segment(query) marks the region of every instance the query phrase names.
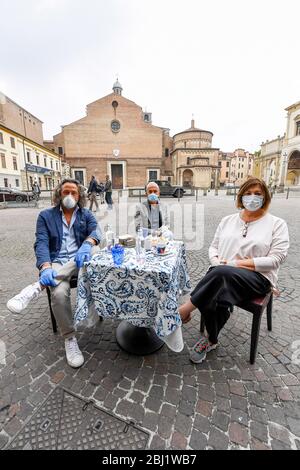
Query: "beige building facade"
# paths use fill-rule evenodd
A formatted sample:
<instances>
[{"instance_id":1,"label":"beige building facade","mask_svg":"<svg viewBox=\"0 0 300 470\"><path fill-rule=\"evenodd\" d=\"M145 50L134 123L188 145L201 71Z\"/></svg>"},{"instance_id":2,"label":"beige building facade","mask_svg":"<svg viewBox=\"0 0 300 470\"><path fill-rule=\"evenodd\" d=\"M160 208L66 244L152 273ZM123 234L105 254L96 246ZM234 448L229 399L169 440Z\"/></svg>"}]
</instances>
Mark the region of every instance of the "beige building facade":
<instances>
[{"instance_id":1,"label":"beige building facade","mask_svg":"<svg viewBox=\"0 0 300 470\"><path fill-rule=\"evenodd\" d=\"M218 158L220 149L212 147L212 142L213 132L196 128L194 120L192 120L190 128L173 136L172 164L173 166L173 183L179 185L186 187L197 187L205 189L218 187L219 169Z\"/></svg>"},{"instance_id":2,"label":"beige building facade","mask_svg":"<svg viewBox=\"0 0 300 470\"><path fill-rule=\"evenodd\" d=\"M0 124L0 187L5 187L12 188L23 189L21 170L24 168L24 160L19 153L19 144L17 135Z\"/></svg>"},{"instance_id":3,"label":"beige building facade","mask_svg":"<svg viewBox=\"0 0 300 470\"><path fill-rule=\"evenodd\" d=\"M237 149L233 152L220 152L219 158L220 172L220 186L241 186L249 177L254 175L254 154L251 153L242 149Z\"/></svg>"},{"instance_id":4,"label":"beige building facade","mask_svg":"<svg viewBox=\"0 0 300 470\"><path fill-rule=\"evenodd\" d=\"M300 101L284 109L287 111L287 120L286 135L284 141L281 155L280 176L280 187L289 186L300 186Z\"/></svg>"},{"instance_id":5,"label":"beige building facade","mask_svg":"<svg viewBox=\"0 0 300 470\"><path fill-rule=\"evenodd\" d=\"M61 179L62 168L60 156L53 151L43 145L43 136L42 121L26 110L4 94L0 92L0 187L5 187L23 190L31 191L33 183L37 182L42 190L51 190Z\"/></svg>"},{"instance_id":6,"label":"beige building facade","mask_svg":"<svg viewBox=\"0 0 300 470\"><path fill-rule=\"evenodd\" d=\"M220 172L219 183L221 187L231 182L231 176L230 169L231 163L232 153L220 152L219 155L219 166Z\"/></svg>"},{"instance_id":7,"label":"beige building facade","mask_svg":"<svg viewBox=\"0 0 300 470\"><path fill-rule=\"evenodd\" d=\"M236 149L232 154L231 158L230 171L230 182L234 182L236 186L240 186L246 181L248 177L253 175L254 167L254 155L243 149Z\"/></svg>"},{"instance_id":8,"label":"beige building facade","mask_svg":"<svg viewBox=\"0 0 300 470\"><path fill-rule=\"evenodd\" d=\"M31 191L33 183L37 182L42 190L51 190L60 182L62 170L61 160L60 156L41 145L5 127L0 125L0 187L6 187L28 191Z\"/></svg>"},{"instance_id":9,"label":"beige building facade","mask_svg":"<svg viewBox=\"0 0 300 470\"><path fill-rule=\"evenodd\" d=\"M255 157L255 175L264 179L270 187L277 189L282 190L286 187L300 187L300 101L284 109L287 111L287 122L286 131L284 135L270 141L262 142L260 151Z\"/></svg>"},{"instance_id":10,"label":"beige building facade","mask_svg":"<svg viewBox=\"0 0 300 470\"><path fill-rule=\"evenodd\" d=\"M279 186L280 178L280 173L281 157L282 151L284 144L285 136L278 136L277 138L270 141L262 142L260 152L255 156L254 163L254 175L263 179L270 188L276 188Z\"/></svg>"}]
</instances>

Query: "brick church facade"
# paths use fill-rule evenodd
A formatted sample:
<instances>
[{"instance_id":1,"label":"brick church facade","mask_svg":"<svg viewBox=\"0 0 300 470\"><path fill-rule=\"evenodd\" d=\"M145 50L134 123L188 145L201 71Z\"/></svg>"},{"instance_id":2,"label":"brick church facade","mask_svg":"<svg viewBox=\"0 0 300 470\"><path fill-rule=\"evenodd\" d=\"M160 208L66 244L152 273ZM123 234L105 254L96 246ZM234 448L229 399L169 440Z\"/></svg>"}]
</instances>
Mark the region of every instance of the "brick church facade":
<instances>
[{"instance_id":1,"label":"brick church facade","mask_svg":"<svg viewBox=\"0 0 300 470\"><path fill-rule=\"evenodd\" d=\"M171 152L172 148L172 139L169 135L169 129L152 125L151 113L143 112L142 108L132 101L122 96L122 88L117 79L112 93L87 105L85 117L62 127L62 132L54 136L53 145L56 151L62 155L65 161L71 169L71 175L87 185L92 175L95 175L98 181L104 181L107 174L111 177L114 189L122 189L136 187L143 187L148 180L158 179L171 180L172 172Z\"/></svg>"}]
</instances>

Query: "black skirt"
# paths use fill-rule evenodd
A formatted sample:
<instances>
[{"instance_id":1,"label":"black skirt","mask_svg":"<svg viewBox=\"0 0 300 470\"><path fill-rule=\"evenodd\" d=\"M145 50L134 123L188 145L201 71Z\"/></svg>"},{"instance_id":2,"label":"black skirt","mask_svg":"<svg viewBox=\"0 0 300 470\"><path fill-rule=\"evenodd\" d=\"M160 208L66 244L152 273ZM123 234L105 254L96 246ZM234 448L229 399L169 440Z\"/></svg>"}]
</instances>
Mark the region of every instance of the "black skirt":
<instances>
[{"instance_id":1,"label":"black skirt","mask_svg":"<svg viewBox=\"0 0 300 470\"><path fill-rule=\"evenodd\" d=\"M204 317L205 324L209 340L215 345L218 341L218 335L230 316L230 307L239 303L244 300L250 300L264 296L271 290L271 284L268 279L258 272L247 269L221 265L222 266L211 267L192 292L191 297L192 304L196 306Z\"/></svg>"}]
</instances>

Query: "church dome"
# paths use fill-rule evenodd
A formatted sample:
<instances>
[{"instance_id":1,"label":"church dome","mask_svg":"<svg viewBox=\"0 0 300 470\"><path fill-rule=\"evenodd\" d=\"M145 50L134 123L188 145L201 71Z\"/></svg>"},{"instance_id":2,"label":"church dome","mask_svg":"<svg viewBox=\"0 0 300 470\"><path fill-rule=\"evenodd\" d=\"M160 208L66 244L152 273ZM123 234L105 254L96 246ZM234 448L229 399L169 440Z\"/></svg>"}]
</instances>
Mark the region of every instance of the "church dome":
<instances>
[{"instance_id":1,"label":"church dome","mask_svg":"<svg viewBox=\"0 0 300 470\"><path fill-rule=\"evenodd\" d=\"M182 134L192 132L198 132L209 133L213 135L214 134L210 131L205 130L195 127L195 122L193 118L191 121L191 127L177 134Z\"/></svg>"},{"instance_id":2,"label":"church dome","mask_svg":"<svg viewBox=\"0 0 300 470\"><path fill-rule=\"evenodd\" d=\"M181 148L191 149L206 148L212 148L212 141L213 133L210 131L208 131L195 127L195 122L193 118L191 122L191 127L174 135L173 138L174 145L174 149Z\"/></svg>"},{"instance_id":3,"label":"church dome","mask_svg":"<svg viewBox=\"0 0 300 470\"><path fill-rule=\"evenodd\" d=\"M121 95L122 93L123 88L122 87L120 83L117 78L116 82L113 85L113 89L114 93Z\"/></svg>"}]
</instances>

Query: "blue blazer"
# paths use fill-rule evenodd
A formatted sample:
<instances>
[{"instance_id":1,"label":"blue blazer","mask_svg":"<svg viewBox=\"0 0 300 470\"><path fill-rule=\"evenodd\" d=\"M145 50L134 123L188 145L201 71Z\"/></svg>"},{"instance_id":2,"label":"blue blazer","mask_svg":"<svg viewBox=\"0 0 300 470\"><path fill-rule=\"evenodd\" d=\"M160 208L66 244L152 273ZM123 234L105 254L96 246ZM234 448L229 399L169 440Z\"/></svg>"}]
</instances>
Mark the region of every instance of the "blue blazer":
<instances>
[{"instance_id":1,"label":"blue blazer","mask_svg":"<svg viewBox=\"0 0 300 470\"><path fill-rule=\"evenodd\" d=\"M36 227L36 240L34 246L35 253L37 262L35 263L38 269L44 262L52 262L58 255L61 248L63 232L62 217L59 204L58 206L41 211L38 217ZM75 221L73 225L76 241L79 248L83 242L88 236L94 239L99 243L102 237L101 229L92 213L88 209L80 208L77 212Z\"/></svg>"}]
</instances>

